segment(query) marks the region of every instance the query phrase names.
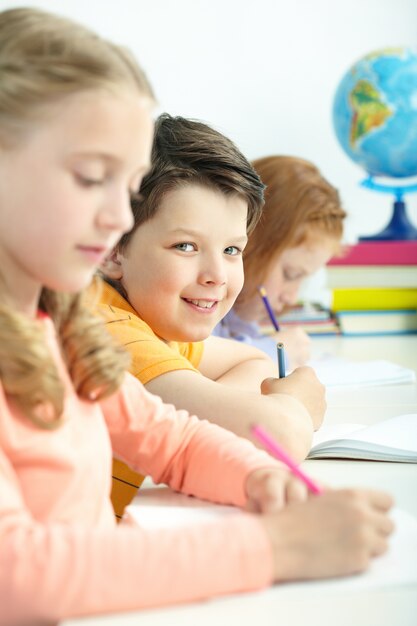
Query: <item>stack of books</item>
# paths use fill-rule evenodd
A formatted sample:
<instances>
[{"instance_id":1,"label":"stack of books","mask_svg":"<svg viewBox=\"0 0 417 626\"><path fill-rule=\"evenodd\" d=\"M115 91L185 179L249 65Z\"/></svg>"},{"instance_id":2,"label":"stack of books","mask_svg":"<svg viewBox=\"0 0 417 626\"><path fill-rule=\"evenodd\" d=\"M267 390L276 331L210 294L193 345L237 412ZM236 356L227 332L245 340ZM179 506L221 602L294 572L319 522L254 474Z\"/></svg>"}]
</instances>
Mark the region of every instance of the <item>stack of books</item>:
<instances>
[{"instance_id":1,"label":"stack of books","mask_svg":"<svg viewBox=\"0 0 417 626\"><path fill-rule=\"evenodd\" d=\"M316 303L307 302L298 304L285 313L281 314L277 314L280 328L283 329L293 326L299 326L308 334L314 336L324 336L340 334L338 323L331 311ZM261 325L263 333L267 335L276 332L274 328L266 318Z\"/></svg>"},{"instance_id":2,"label":"stack of books","mask_svg":"<svg viewBox=\"0 0 417 626\"><path fill-rule=\"evenodd\" d=\"M332 293L332 310L336 315L343 335L361 335L417 333L417 241L365 241L351 246L343 257L332 259L327 266L328 286Z\"/></svg>"}]
</instances>

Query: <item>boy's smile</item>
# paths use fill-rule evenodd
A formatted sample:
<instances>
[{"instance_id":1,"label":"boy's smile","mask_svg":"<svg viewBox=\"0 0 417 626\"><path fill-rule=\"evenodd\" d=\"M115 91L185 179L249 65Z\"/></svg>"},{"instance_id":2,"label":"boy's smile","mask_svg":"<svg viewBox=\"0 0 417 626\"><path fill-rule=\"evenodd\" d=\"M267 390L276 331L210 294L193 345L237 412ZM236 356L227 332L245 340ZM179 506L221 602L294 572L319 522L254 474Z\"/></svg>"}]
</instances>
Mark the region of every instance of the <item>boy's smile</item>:
<instances>
[{"instance_id":1,"label":"boy's smile","mask_svg":"<svg viewBox=\"0 0 417 626\"><path fill-rule=\"evenodd\" d=\"M197 308L197 310L205 310L209 312L211 311L216 307L218 300L195 300L184 298L185 301L191 305Z\"/></svg>"},{"instance_id":2,"label":"boy's smile","mask_svg":"<svg viewBox=\"0 0 417 626\"><path fill-rule=\"evenodd\" d=\"M187 184L166 193L155 216L138 227L124 252L117 252L119 278L131 305L158 336L167 341L197 341L205 339L220 320L230 309L243 285L243 272L242 253L247 241L246 233L247 203L237 195L226 195L215 189L194 184Z\"/></svg>"}]
</instances>

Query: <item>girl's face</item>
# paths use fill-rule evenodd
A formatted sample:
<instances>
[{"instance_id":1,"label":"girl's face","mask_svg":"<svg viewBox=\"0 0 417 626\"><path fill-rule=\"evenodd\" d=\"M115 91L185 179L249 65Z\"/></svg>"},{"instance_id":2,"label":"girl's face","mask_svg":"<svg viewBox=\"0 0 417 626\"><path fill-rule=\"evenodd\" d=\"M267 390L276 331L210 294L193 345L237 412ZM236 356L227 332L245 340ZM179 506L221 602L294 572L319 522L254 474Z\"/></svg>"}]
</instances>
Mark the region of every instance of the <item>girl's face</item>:
<instances>
[{"instance_id":1,"label":"girl's face","mask_svg":"<svg viewBox=\"0 0 417 626\"><path fill-rule=\"evenodd\" d=\"M196 341L205 339L217 323L230 309L243 285L243 272L242 253L247 241L246 233L247 203L238 196L226 196L220 192L198 185L189 185L169 191L164 197L154 217L138 227L124 252L112 256L116 259L114 278L120 279L131 305L158 336L167 341Z\"/></svg>"},{"instance_id":2,"label":"girl's face","mask_svg":"<svg viewBox=\"0 0 417 626\"><path fill-rule=\"evenodd\" d=\"M0 147L0 273L18 307L30 314L36 311L40 291L43 286L59 291L75 292L88 285L97 266L123 233L133 227L129 198L130 192L137 190L149 163L153 131L150 100L126 91L116 95L99 90L71 95L48 107L48 119L37 124L13 147Z\"/></svg>"},{"instance_id":3,"label":"girl's face","mask_svg":"<svg viewBox=\"0 0 417 626\"><path fill-rule=\"evenodd\" d=\"M337 250L338 242L334 238L318 236L295 247L286 249L271 265L268 273L263 283L272 307L278 313L288 306L296 305L300 288L304 279L316 272L327 263ZM259 321L265 318L265 310L263 302L257 291L252 298L239 305L238 312L243 319L254 321Z\"/></svg>"}]
</instances>

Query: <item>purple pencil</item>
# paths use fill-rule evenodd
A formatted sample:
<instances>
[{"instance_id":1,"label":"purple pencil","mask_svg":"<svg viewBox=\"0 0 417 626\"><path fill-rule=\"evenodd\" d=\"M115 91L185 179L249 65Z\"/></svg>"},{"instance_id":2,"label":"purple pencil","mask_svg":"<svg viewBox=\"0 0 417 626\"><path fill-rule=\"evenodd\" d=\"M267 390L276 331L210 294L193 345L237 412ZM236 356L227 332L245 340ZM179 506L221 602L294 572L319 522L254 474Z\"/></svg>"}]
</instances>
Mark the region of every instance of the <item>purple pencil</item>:
<instances>
[{"instance_id":1,"label":"purple pencil","mask_svg":"<svg viewBox=\"0 0 417 626\"><path fill-rule=\"evenodd\" d=\"M260 295L263 301L266 310L273 326L276 331L280 330L279 324L273 311L269 301L268 298L267 293L264 287L260 286L258 289Z\"/></svg>"}]
</instances>

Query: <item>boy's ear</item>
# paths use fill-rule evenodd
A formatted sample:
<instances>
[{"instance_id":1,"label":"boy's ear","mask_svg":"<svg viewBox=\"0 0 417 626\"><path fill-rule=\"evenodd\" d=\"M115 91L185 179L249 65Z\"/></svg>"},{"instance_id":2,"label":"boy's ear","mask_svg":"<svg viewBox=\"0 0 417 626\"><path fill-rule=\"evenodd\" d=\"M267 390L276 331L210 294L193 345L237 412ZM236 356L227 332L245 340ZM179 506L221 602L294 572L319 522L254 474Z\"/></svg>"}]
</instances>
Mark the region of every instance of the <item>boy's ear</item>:
<instances>
[{"instance_id":1,"label":"boy's ear","mask_svg":"<svg viewBox=\"0 0 417 626\"><path fill-rule=\"evenodd\" d=\"M123 272L121 263L120 258L120 253L114 248L109 254L102 262L100 266L101 271L109 278L116 280L120 280L123 276Z\"/></svg>"}]
</instances>

